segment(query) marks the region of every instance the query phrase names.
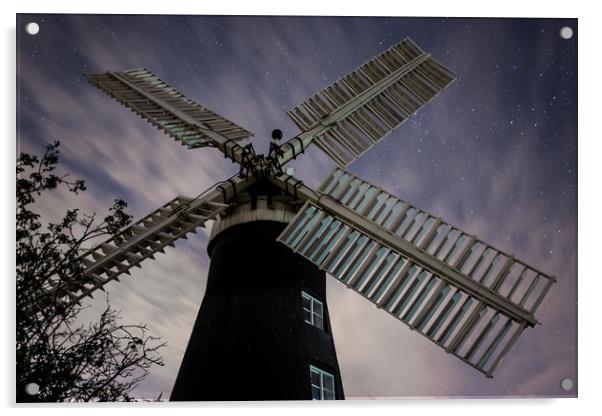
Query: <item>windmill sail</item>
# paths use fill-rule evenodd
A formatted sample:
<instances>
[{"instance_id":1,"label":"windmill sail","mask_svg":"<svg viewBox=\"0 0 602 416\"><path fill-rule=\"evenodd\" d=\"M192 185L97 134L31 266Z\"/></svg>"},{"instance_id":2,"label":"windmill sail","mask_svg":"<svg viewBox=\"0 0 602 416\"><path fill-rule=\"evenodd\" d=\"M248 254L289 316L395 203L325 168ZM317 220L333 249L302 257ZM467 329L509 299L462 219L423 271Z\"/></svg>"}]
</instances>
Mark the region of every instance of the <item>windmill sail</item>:
<instances>
[{"instance_id":1,"label":"windmill sail","mask_svg":"<svg viewBox=\"0 0 602 416\"><path fill-rule=\"evenodd\" d=\"M163 253L166 246L173 246L175 241L181 238L186 238L186 233L195 232L197 227L204 227L206 222L214 219L228 208L227 200L250 185L252 180L241 181L234 180L218 186L200 197L194 198L179 196L175 198L135 223L125 228L117 235L94 247L80 257L85 267L84 271L77 281L49 283L45 290L44 299L61 298L68 298L70 302L77 303L87 296L92 297L92 293L113 280L117 280L124 274L129 274L132 267L139 267L144 260L152 258L159 252ZM37 308L43 307L44 302L38 302Z\"/></svg>"},{"instance_id":2,"label":"windmill sail","mask_svg":"<svg viewBox=\"0 0 602 416\"><path fill-rule=\"evenodd\" d=\"M170 136L189 148L210 147L217 147L229 157L238 162L242 160L243 151L241 146L235 143L254 134L192 101L163 81L147 69L134 69L121 72L108 72L100 74L86 74L86 78L93 84Z\"/></svg>"},{"instance_id":3,"label":"windmill sail","mask_svg":"<svg viewBox=\"0 0 602 416\"><path fill-rule=\"evenodd\" d=\"M315 193L304 185L280 178L275 183L292 188L307 201L294 219L279 237L280 241L355 291L443 348L488 376L492 376L494 370L526 326L532 326L537 322L533 316L555 279L453 226L338 168Z\"/></svg>"},{"instance_id":4,"label":"windmill sail","mask_svg":"<svg viewBox=\"0 0 602 416\"><path fill-rule=\"evenodd\" d=\"M340 166L345 167L405 121L451 83L456 76L422 50L411 39L407 38L400 42L289 111L288 115L302 131L300 135L284 144L281 148L283 154L278 161L283 164L300 153L313 142Z\"/></svg>"}]
</instances>

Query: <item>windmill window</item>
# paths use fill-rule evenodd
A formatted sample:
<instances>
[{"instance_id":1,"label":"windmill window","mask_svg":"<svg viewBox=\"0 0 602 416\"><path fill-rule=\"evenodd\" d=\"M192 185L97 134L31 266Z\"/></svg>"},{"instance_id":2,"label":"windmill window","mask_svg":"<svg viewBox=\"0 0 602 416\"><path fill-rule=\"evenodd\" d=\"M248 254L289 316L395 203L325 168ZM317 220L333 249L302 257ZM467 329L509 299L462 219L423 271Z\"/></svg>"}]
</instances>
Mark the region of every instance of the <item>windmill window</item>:
<instances>
[{"instance_id":1,"label":"windmill window","mask_svg":"<svg viewBox=\"0 0 602 416\"><path fill-rule=\"evenodd\" d=\"M305 322L320 329L323 329L323 303L320 301L304 292L302 292L303 309L304 317Z\"/></svg>"},{"instance_id":2,"label":"windmill window","mask_svg":"<svg viewBox=\"0 0 602 416\"><path fill-rule=\"evenodd\" d=\"M312 365L310 365L311 386L312 392L312 400L335 400L335 395L334 376L331 374Z\"/></svg>"}]
</instances>

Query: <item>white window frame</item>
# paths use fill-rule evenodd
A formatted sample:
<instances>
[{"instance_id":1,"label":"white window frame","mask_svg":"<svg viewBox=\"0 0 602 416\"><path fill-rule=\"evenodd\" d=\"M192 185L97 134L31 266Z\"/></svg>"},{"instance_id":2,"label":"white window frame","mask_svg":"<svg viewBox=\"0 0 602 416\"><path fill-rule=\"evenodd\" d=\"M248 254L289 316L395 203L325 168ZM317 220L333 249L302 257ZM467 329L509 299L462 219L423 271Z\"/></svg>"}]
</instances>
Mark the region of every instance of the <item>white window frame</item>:
<instances>
[{"instance_id":1,"label":"white window frame","mask_svg":"<svg viewBox=\"0 0 602 416\"><path fill-rule=\"evenodd\" d=\"M312 400L336 400L336 393L335 378L332 374L317 367L310 364L310 380L312 392ZM312 382L312 372L318 373L320 377L320 385L317 385ZM324 388L324 384L325 379L330 379L332 386L332 392ZM320 398L313 398L313 389L314 387L318 388L320 393ZM324 395L325 390L330 393L331 397L329 398L324 398L325 394Z\"/></svg>"},{"instance_id":2,"label":"white window frame","mask_svg":"<svg viewBox=\"0 0 602 416\"><path fill-rule=\"evenodd\" d=\"M302 291L302 299L308 299L310 303L310 310L306 309L302 303L303 310L309 312L310 321L304 317L305 322L309 324L322 330L324 330L324 304L319 300L308 294L304 291ZM317 312L315 306L316 304L320 304L322 313L321 314ZM319 317L321 320L317 321L316 317Z\"/></svg>"}]
</instances>

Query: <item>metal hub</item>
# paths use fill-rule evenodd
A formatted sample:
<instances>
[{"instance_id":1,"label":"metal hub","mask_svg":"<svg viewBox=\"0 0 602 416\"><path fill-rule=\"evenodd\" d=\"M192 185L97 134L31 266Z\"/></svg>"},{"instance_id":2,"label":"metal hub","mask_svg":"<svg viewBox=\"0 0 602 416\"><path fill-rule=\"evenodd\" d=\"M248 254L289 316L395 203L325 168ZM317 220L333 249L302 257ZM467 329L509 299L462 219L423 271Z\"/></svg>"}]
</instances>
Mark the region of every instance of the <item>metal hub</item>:
<instances>
[{"instance_id":1,"label":"metal hub","mask_svg":"<svg viewBox=\"0 0 602 416\"><path fill-rule=\"evenodd\" d=\"M269 152L267 156L263 154L257 154L254 149L252 143L246 145L241 147L242 151L242 159L240 165L239 176L246 178L250 176L255 176L259 178L264 177L269 174L274 174L282 172L282 167L279 161L284 152L281 148L282 146L273 141L270 144ZM272 132L272 138L278 141L282 134L280 130L277 129Z\"/></svg>"}]
</instances>

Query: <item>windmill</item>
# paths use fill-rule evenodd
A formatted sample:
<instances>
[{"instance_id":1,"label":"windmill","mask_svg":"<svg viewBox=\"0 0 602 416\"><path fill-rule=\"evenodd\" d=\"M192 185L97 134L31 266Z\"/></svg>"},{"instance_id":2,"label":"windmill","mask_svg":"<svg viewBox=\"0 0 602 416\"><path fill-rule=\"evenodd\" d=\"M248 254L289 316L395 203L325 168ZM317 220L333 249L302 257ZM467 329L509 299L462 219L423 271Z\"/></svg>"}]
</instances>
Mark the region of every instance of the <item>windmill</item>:
<instances>
[{"instance_id":1,"label":"windmill","mask_svg":"<svg viewBox=\"0 0 602 416\"><path fill-rule=\"evenodd\" d=\"M211 260L206 292L170 399L175 400L313 399L343 399L344 395L328 314L325 289L326 273L489 378L525 328L536 325L535 313L556 279L439 218L346 171L346 167L418 111L456 78L452 73L407 37L287 112L302 132L279 145L282 133L275 129L268 156L255 153L252 144L239 144L253 134L187 98L146 69L87 75L88 81L190 149L214 147L240 166L239 173L193 198L179 196L81 256L86 266L80 282L64 287L47 287L72 302L79 302L178 240L213 220L208 250ZM339 165L317 190L309 188L284 166L308 151L313 143Z\"/></svg>"}]
</instances>

